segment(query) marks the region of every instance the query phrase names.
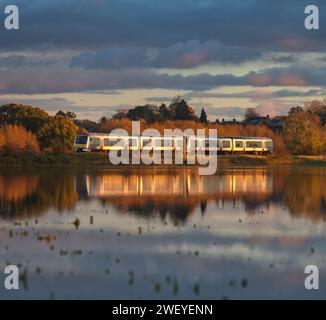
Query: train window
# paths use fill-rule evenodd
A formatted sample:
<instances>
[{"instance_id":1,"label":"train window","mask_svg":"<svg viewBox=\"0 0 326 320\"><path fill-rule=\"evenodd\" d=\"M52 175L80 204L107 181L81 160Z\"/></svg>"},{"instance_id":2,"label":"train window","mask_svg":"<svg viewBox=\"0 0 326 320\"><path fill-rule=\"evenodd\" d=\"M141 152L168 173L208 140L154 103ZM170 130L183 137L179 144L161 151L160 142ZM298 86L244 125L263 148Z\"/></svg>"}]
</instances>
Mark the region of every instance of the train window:
<instances>
[{"instance_id":1,"label":"train window","mask_svg":"<svg viewBox=\"0 0 326 320\"><path fill-rule=\"evenodd\" d=\"M235 148L243 148L244 146L244 145L243 141L236 140L235 143Z\"/></svg>"},{"instance_id":2,"label":"train window","mask_svg":"<svg viewBox=\"0 0 326 320\"><path fill-rule=\"evenodd\" d=\"M87 144L88 138L88 136L77 136L75 142L77 144Z\"/></svg>"},{"instance_id":3,"label":"train window","mask_svg":"<svg viewBox=\"0 0 326 320\"><path fill-rule=\"evenodd\" d=\"M222 143L222 147L225 148L230 148L231 146L230 141L227 140L223 140Z\"/></svg>"},{"instance_id":4,"label":"train window","mask_svg":"<svg viewBox=\"0 0 326 320\"><path fill-rule=\"evenodd\" d=\"M273 148L273 142L271 141L266 141L265 143L265 147L268 148Z\"/></svg>"},{"instance_id":5,"label":"train window","mask_svg":"<svg viewBox=\"0 0 326 320\"><path fill-rule=\"evenodd\" d=\"M246 147L249 148L262 148L262 142L260 141L247 141L246 143Z\"/></svg>"},{"instance_id":6,"label":"train window","mask_svg":"<svg viewBox=\"0 0 326 320\"><path fill-rule=\"evenodd\" d=\"M90 146L93 147L99 147L101 145L101 141L100 138L98 138L92 137L94 138L90 138Z\"/></svg>"}]
</instances>

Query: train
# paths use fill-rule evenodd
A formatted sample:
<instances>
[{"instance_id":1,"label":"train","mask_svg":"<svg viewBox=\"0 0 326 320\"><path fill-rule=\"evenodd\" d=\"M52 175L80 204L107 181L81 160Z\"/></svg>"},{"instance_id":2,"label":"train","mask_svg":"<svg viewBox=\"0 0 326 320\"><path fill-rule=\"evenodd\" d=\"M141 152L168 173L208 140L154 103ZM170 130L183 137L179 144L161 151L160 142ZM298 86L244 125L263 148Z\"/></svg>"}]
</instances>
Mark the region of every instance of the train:
<instances>
[{"instance_id":1,"label":"train","mask_svg":"<svg viewBox=\"0 0 326 320\"><path fill-rule=\"evenodd\" d=\"M215 152L218 154L273 154L273 140L267 137L217 137L183 136L164 136L160 137L154 136L124 136L101 133L88 133L77 135L74 142L74 148L75 152L109 152L112 150L118 151L127 150L137 150L168 151L178 151L186 153L197 152Z\"/></svg>"}]
</instances>

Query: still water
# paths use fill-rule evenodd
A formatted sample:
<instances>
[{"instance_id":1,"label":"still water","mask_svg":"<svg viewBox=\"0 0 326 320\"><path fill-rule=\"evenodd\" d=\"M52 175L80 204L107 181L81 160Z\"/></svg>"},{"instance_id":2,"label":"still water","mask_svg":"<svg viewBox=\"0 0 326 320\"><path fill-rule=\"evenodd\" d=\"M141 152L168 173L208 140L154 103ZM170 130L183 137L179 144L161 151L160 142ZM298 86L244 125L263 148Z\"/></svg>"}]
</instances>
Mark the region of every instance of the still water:
<instances>
[{"instance_id":1,"label":"still water","mask_svg":"<svg viewBox=\"0 0 326 320\"><path fill-rule=\"evenodd\" d=\"M65 169L46 169L35 172L4 170L0 172L0 289L0 298L48 298L176 299L322 298L326 296L326 168L312 167L285 167L273 168L258 167L254 168L228 168L213 176L198 176L196 172L188 169L172 171L155 171L151 169L140 171L80 171ZM4 276L2 271L7 263L18 265L22 274L20 282L21 291L6 291L3 286ZM304 267L310 264L319 266L320 288L317 292L304 289Z\"/></svg>"}]
</instances>

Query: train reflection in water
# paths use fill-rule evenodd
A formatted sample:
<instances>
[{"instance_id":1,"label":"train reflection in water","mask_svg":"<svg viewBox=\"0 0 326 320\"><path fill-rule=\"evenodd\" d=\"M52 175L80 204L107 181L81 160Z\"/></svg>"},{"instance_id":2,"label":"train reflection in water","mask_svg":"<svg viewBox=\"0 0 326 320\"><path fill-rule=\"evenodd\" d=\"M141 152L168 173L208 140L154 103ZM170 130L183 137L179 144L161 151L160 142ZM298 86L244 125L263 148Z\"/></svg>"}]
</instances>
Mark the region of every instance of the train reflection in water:
<instances>
[{"instance_id":1,"label":"train reflection in water","mask_svg":"<svg viewBox=\"0 0 326 320\"><path fill-rule=\"evenodd\" d=\"M226 174L211 176L201 176L193 174L185 173L175 175L171 174L163 174L127 175L116 174L100 175L96 176L92 175L85 176L85 185L82 189L86 190L89 197L139 196L161 196L165 195L174 196L185 196L207 195L222 194L226 196L252 193L272 194L273 182L272 175L264 170L256 170L254 174L249 175L239 170L230 172Z\"/></svg>"},{"instance_id":2,"label":"train reflection in water","mask_svg":"<svg viewBox=\"0 0 326 320\"><path fill-rule=\"evenodd\" d=\"M85 190L88 198L97 198L102 202L104 206L110 205L119 211L133 213L137 215L150 217L159 216L163 219L170 218L176 223L185 222L188 217L193 213L199 204L203 214L205 212L208 202L215 201L219 208L223 208L227 204L234 207L244 203L246 207L253 210L267 201L272 197L273 189L273 178L272 174L264 169L257 169L249 175L245 170L229 170L221 174L213 176L202 176L184 171L179 172L175 174L134 174L127 175L115 174L88 175L84 177L83 185L79 186L79 190Z\"/></svg>"}]
</instances>

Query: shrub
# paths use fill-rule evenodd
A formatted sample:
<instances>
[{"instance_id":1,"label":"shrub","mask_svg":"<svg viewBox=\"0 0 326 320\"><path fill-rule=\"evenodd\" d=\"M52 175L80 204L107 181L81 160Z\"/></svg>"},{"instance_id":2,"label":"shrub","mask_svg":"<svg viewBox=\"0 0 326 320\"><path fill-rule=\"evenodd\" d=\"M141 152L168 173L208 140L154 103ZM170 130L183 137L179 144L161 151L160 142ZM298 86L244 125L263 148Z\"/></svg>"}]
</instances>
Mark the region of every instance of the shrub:
<instances>
[{"instance_id":1,"label":"shrub","mask_svg":"<svg viewBox=\"0 0 326 320\"><path fill-rule=\"evenodd\" d=\"M0 127L0 151L6 153L8 152L12 153L31 152L39 152L39 146L38 141L35 135L29 131L27 131L24 127L17 125L5 125Z\"/></svg>"}]
</instances>

